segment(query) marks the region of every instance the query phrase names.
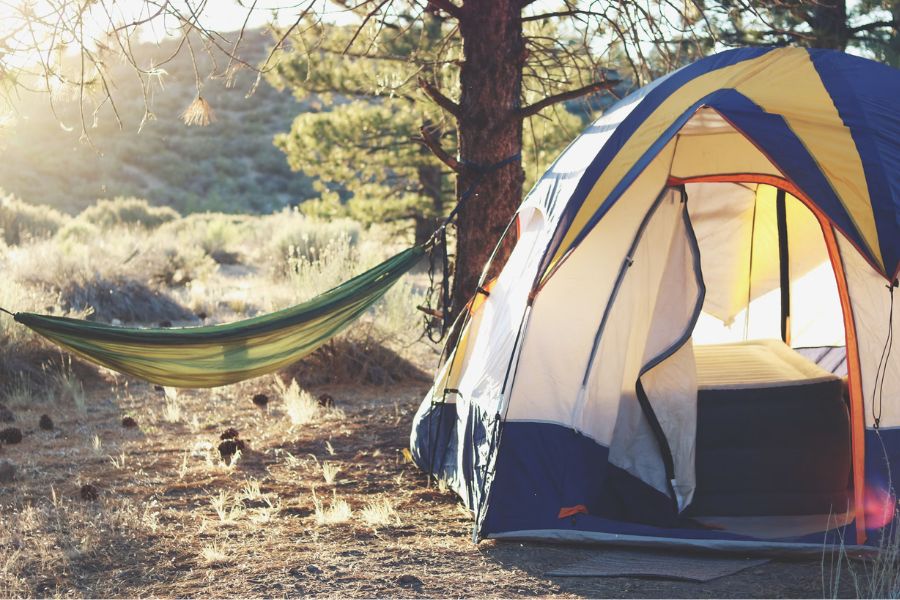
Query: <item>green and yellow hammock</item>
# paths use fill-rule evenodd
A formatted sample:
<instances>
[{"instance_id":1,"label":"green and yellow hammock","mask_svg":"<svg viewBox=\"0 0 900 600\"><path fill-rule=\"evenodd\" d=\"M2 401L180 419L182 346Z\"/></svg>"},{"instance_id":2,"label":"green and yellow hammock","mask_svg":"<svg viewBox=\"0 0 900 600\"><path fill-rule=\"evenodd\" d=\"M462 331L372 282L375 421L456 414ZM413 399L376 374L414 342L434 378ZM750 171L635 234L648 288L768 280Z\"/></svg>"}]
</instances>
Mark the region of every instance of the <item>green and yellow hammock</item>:
<instances>
[{"instance_id":1,"label":"green and yellow hammock","mask_svg":"<svg viewBox=\"0 0 900 600\"><path fill-rule=\"evenodd\" d=\"M74 319L19 312L13 315L15 320L55 343L96 364L166 386L193 388L220 386L273 372L309 354L360 317L425 255L425 247L417 246L402 252L371 269L308 301L277 312L229 324L175 329L147 329L116 327Z\"/></svg>"}]
</instances>

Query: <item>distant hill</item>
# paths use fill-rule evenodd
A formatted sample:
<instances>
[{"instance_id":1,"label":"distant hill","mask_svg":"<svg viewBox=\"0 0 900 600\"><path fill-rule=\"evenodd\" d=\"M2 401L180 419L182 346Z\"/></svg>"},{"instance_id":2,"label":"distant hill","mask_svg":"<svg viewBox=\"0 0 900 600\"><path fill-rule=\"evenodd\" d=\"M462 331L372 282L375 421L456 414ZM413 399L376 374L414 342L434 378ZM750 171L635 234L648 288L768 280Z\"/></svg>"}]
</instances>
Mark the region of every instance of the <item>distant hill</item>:
<instances>
[{"instance_id":1,"label":"distant hill","mask_svg":"<svg viewBox=\"0 0 900 600\"><path fill-rule=\"evenodd\" d=\"M186 212L209 210L232 212L266 212L313 197L311 178L290 171L282 153L271 144L274 133L288 130L294 117L305 108L287 92L278 92L263 80L253 96L245 97L256 73L240 71L229 89L223 80L206 80L201 93L214 110L216 121L206 127L186 127L179 116L197 95L190 55L185 51L165 67L164 87L155 91L152 108L156 117L137 133L144 106L135 74L125 66L115 68L116 99L126 127L120 131L110 110L103 108L96 128L90 130L95 149L80 140L81 128L77 101L57 101L57 112L71 131L65 131L51 113L47 95L29 94L22 96L15 119L0 127L0 187L32 203L48 204L71 214L102 198L133 195ZM273 41L264 31L246 32L240 56L252 64L262 61ZM144 44L135 51L138 56L160 58L174 51L174 41L159 45ZM202 76L211 71L211 58L198 52L198 65ZM220 70L228 61L224 55L216 57ZM93 118L89 109L86 116L89 127Z\"/></svg>"}]
</instances>

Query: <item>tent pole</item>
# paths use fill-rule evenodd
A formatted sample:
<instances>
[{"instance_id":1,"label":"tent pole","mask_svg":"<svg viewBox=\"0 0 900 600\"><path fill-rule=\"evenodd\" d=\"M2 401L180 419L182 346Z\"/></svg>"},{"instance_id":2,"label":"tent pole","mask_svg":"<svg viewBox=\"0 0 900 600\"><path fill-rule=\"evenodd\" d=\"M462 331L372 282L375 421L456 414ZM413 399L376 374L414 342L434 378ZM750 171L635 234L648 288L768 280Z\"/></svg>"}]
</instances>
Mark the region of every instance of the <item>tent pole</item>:
<instances>
[{"instance_id":1,"label":"tent pole","mask_svg":"<svg viewBox=\"0 0 900 600\"><path fill-rule=\"evenodd\" d=\"M790 277L788 232L786 210L786 193L782 188L777 188L776 204L779 256L781 308L781 337L786 344L790 345L790 310L791 306L790 293Z\"/></svg>"}]
</instances>

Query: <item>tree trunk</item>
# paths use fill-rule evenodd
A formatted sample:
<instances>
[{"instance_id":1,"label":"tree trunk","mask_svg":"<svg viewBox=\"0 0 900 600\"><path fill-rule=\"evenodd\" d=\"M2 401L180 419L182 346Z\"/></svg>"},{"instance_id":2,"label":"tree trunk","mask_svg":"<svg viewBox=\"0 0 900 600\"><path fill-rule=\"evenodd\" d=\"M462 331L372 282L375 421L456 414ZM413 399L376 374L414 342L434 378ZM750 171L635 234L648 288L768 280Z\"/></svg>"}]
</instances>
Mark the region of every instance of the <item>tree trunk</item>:
<instances>
[{"instance_id":1,"label":"tree trunk","mask_svg":"<svg viewBox=\"0 0 900 600\"><path fill-rule=\"evenodd\" d=\"M845 50L850 38L847 15L846 0L817 0L813 3L811 25L815 37L813 47L841 50Z\"/></svg>"},{"instance_id":2,"label":"tree trunk","mask_svg":"<svg viewBox=\"0 0 900 600\"><path fill-rule=\"evenodd\" d=\"M900 67L900 1L894 1L891 6L891 12L895 25L892 30L886 51L886 62L892 66L896 67Z\"/></svg>"},{"instance_id":3,"label":"tree trunk","mask_svg":"<svg viewBox=\"0 0 900 600\"><path fill-rule=\"evenodd\" d=\"M458 119L459 153L464 165L471 165L457 179L457 199L462 202L458 217L458 231L453 288L453 315L457 314L476 290L478 280L484 266L522 199L524 176L520 158L481 176L478 172L520 153L522 148L522 119L519 113L522 75L526 55L521 22L521 0L465 0L459 24L463 45L464 59L460 73L461 93ZM502 265L512 246L512 239L495 262ZM471 190L468 199L463 196Z\"/></svg>"},{"instance_id":4,"label":"tree trunk","mask_svg":"<svg viewBox=\"0 0 900 600\"><path fill-rule=\"evenodd\" d=\"M429 199L431 205L416 211L415 216L415 244L423 244L430 238L443 218L442 169L439 165L423 165L418 168L418 176L422 194ZM430 151L423 147L424 152Z\"/></svg>"}]
</instances>

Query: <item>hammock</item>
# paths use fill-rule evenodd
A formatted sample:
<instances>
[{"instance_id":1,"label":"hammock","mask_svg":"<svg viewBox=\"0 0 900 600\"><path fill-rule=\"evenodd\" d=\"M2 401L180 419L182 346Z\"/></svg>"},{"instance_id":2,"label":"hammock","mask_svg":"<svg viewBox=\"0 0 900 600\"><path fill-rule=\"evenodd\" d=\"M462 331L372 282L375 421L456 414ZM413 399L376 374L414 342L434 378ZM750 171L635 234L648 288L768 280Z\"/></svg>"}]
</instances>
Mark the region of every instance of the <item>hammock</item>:
<instances>
[{"instance_id":1,"label":"hammock","mask_svg":"<svg viewBox=\"0 0 900 600\"><path fill-rule=\"evenodd\" d=\"M220 386L273 372L307 355L347 327L383 296L393 284L424 256L425 250L421 245L406 250L367 271L308 301L277 312L229 324L175 329L147 329L116 327L74 319L18 312L14 316L15 320L55 343L96 364L166 386L193 388Z\"/></svg>"}]
</instances>

